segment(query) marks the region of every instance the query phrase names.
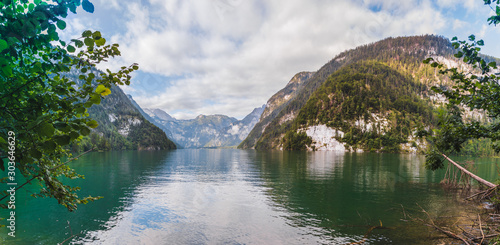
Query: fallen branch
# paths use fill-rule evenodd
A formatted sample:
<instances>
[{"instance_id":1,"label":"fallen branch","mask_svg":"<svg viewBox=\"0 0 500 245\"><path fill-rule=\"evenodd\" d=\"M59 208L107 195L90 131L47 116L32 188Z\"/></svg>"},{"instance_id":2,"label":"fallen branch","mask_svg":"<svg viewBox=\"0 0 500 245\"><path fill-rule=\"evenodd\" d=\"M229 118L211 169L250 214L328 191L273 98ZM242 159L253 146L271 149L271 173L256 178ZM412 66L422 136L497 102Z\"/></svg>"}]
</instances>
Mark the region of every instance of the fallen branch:
<instances>
[{"instance_id":1,"label":"fallen branch","mask_svg":"<svg viewBox=\"0 0 500 245\"><path fill-rule=\"evenodd\" d=\"M429 224L421 219L417 219L419 220L425 225L433 228L441 232L447 236L454 239L459 240L460 240L466 244L466 245L470 245L470 243L468 241L461 237L455 234L450 231L444 229L436 225L428 213L417 203L417 204L427 216L430 222Z\"/></svg>"},{"instance_id":2,"label":"fallen branch","mask_svg":"<svg viewBox=\"0 0 500 245\"><path fill-rule=\"evenodd\" d=\"M479 226L482 238L480 242L480 244L482 244L485 238L485 237L482 227L480 215L478 213L478 216Z\"/></svg>"},{"instance_id":3,"label":"fallen branch","mask_svg":"<svg viewBox=\"0 0 500 245\"><path fill-rule=\"evenodd\" d=\"M448 157L446 155L442 154L447 160L464 173L468 175L472 178L481 183L491 188L493 188L497 186L497 185L494 184L483 179L469 171L457 163L452 160Z\"/></svg>"},{"instance_id":4,"label":"fallen branch","mask_svg":"<svg viewBox=\"0 0 500 245\"><path fill-rule=\"evenodd\" d=\"M494 234L486 235L485 234L484 239L497 237L498 235L499 237L500 233L498 234ZM471 239L474 241L479 241L483 239L483 237L476 237Z\"/></svg>"}]
</instances>

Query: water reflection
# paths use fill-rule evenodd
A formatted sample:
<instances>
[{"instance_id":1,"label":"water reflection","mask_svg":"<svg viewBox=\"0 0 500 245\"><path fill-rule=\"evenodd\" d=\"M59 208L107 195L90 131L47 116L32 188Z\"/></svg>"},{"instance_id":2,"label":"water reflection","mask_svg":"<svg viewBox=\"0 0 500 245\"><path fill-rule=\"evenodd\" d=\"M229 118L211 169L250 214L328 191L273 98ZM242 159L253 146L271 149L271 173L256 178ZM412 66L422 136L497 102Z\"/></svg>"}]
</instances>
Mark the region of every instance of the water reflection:
<instances>
[{"instance_id":1,"label":"water reflection","mask_svg":"<svg viewBox=\"0 0 500 245\"><path fill-rule=\"evenodd\" d=\"M444 192L438 184L443 176L443 171L429 172L423 168L423 156L388 154L319 152L308 153L302 152L274 152L270 153L257 153L254 162L260 163L260 173L264 181L263 185L269 188L266 192L276 206L286 211L289 226L306 228L308 234L319 238L323 242L358 242L365 235L369 227L381 224L394 229L373 232L368 242L375 244L400 243L419 243L414 240L419 238L425 245L426 233L422 233L421 227L414 227L401 221L403 217L402 206L410 210L415 209L417 203L432 212L443 212L457 206L445 198ZM401 232L412 233L401 237Z\"/></svg>"},{"instance_id":2,"label":"water reflection","mask_svg":"<svg viewBox=\"0 0 500 245\"><path fill-rule=\"evenodd\" d=\"M75 235L74 244L88 243L97 244L319 244L343 244L362 240L370 226L382 224L392 229L372 231L368 244L415 244L417 240L428 244L426 227L416 227L402 221L402 206L409 212L416 210L416 202L432 213L453 211L456 206L452 200L446 198L444 191L438 184L444 173L426 171L423 167L423 157L414 155L320 152L289 152L273 151L267 152L232 150L206 150L181 150L162 152L118 152L89 154L73 164L77 171L86 174L86 180L73 183L82 186L82 195L103 195L104 199L82 206L74 213L68 213L51 200L34 200L19 196L21 201L26 199L20 208L19 223L22 231L15 244L53 244L63 241L70 235L66 221L70 221ZM478 164L478 168L492 169L485 164Z\"/></svg>"}]
</instances>

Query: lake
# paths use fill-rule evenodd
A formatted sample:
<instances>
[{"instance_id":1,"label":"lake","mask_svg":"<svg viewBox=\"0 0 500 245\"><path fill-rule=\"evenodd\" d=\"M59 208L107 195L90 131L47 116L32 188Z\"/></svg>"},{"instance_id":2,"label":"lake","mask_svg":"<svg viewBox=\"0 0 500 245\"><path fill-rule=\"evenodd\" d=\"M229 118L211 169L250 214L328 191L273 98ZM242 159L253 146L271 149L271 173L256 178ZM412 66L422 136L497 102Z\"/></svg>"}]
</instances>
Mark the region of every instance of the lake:
<instances>
[{"instance_id":1,"label":"lake","mask_svg":"<svg viewBox=\"0 0 500 245\"><path fill-rule=\"evenodd\" d=\"M104 198L88 204L79 206L77 211L71 213L51 199L34 199L29 196L36 188L35 184L16 192L16 238L8 238L5 229L0 234L1 244L58 244L75 235L70 242L74 244L285 244L346 244L364 241L368 244L432 244L434 237L439 235L428 228L407 219L406 214L421 215L419 205L433 215L452 215L463 208L455 195L448 194L439 183L444 175L444 171L430 172L423 167L424 157L419 155L362 153L257 151L228 149L184 149L172 151L91 152L70 164L80 173L85 175L86 179L67 181L73 185L82 187L79 196L103 196ZM488 180L495 180L497 176L496 165L497 159L475 159L474 167L478 175ZM385 229L369 229L382 224ZM2 217L6 217L6 210L0 210Z\"/></svg>"}]
</instances>

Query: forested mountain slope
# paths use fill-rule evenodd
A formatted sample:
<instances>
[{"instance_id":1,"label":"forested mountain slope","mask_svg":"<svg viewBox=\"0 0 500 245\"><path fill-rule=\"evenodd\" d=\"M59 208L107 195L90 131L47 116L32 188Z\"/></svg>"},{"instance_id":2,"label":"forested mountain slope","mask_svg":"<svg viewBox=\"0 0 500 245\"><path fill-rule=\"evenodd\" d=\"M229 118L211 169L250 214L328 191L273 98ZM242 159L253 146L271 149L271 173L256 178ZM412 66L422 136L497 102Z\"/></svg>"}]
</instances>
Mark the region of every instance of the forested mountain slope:
<instances>
[{"instance_id":1,"label":"forested mountain slope","mask_svg":"<svg viewBox=\"0 0 500 245\"><path fill-rule=\"evenodd\" d=\"M138 150L148 150L175 149L176 145L170 140L162 130L144 118L138 110L118 86L111 86L111 94L103 98L100 104L94 105L88 109L89 117L97 121L99 125L97 128L93 129L89 136L84 137L78 144L72 144L73 151L85 151L92 148L96 150L127 150L131 149ZM78 80L79 72L70 72L76 82ZM96 76L101 72L97 70L93 70Z\"/></svg>"},{"instance_id":2,"label":"forested mountain slope","mask_svg":"<svg viewBox=\"0 0 500 245\"><path fill-rule=\"evenodd\" d=\"M333 73L352 64L358 64L358 66L350 67L351 71L367 66L378 67L383 66L383 70L394 75L398 73L406 82L405 86L413 87L408 82L414 83L418 88L413 91L417 94L410 95L406 94L410 100L418 96L422 96L434 99L428 92L428 88L432 85L447 85L450 79L437 73L434 68L421 63L425 58L434 57L450 65L458 65L453 57L454 51L448 39L431 35L420 36L391 38L343 52L327 63L295 90L296 95L287 102L285 106L273 112L272 119L268 118L269 123L265 123L265 129L253 129L262 131L262 135L257 140L249 137L258 135L256 132L251 132L249 136L245 141L250 143L240 145L241 148L272 149L282 149L285 142L284 138L288 131L298 128L294 124L300 111L306 104L314 92L318 90ZM370 73L361 72L365 77ZM359 62L368 62L360 66ZM421 101L413 101L420 104L424 102Z\"/></svg>"},{"instance_id":3,"label":"forested mountain slope","mask_svg":"<svg viewBox=\"0 0 500 245\"><path fill-rule=\"evenodd\" d=\"M309 148L313 150L332 150L353 151L357 150L390 152L411 151L418 151L426 143L416 139L414 135L417 129L422 129L430 124L434 124L433 106L429 98L423 99L420 95L429 92L424 84L415 82L411 76L403 74L384 63L375 61L362 61L345 66L331 75L323 85L313 93L305 105L299 112L291 127L286 133L282 141L282 149L293 150L301 150Z\"/></svg>"}]
</instances>

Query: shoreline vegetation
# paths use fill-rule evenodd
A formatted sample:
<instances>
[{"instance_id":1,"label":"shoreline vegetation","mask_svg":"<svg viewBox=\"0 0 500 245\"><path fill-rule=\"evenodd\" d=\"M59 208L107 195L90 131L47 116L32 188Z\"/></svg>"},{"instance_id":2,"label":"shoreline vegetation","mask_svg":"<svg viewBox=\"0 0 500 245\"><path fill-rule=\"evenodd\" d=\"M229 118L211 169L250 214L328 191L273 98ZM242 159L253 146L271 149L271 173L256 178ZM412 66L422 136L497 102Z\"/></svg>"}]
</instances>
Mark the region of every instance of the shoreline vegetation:
<instances>
[{"instance_id":1,"label":"shoreline vegetation","mask_svg":"<svg viewBox=\"0 0 500 245\"><path fill-rule=\"evenodd\" d=\"M500 209L500 201L498 198L498 185L485 180L471 172L465 167L451 159L442 153L442 157L448 162L446 170L446 175L440 183L442 187L446 189L446 192L452 195L456 195L456 202L463 203L469 208L462 215L454 216L431 216L427 211L420 207L421 212L425 214L424 218L416 218L408 216L411 221L420 223L441 234L448 238L460 241L466 244L496 244L500 243L500 214L497 213ZM474 180L476 184L471 181Z\"/></svg>"}]
</instances>

